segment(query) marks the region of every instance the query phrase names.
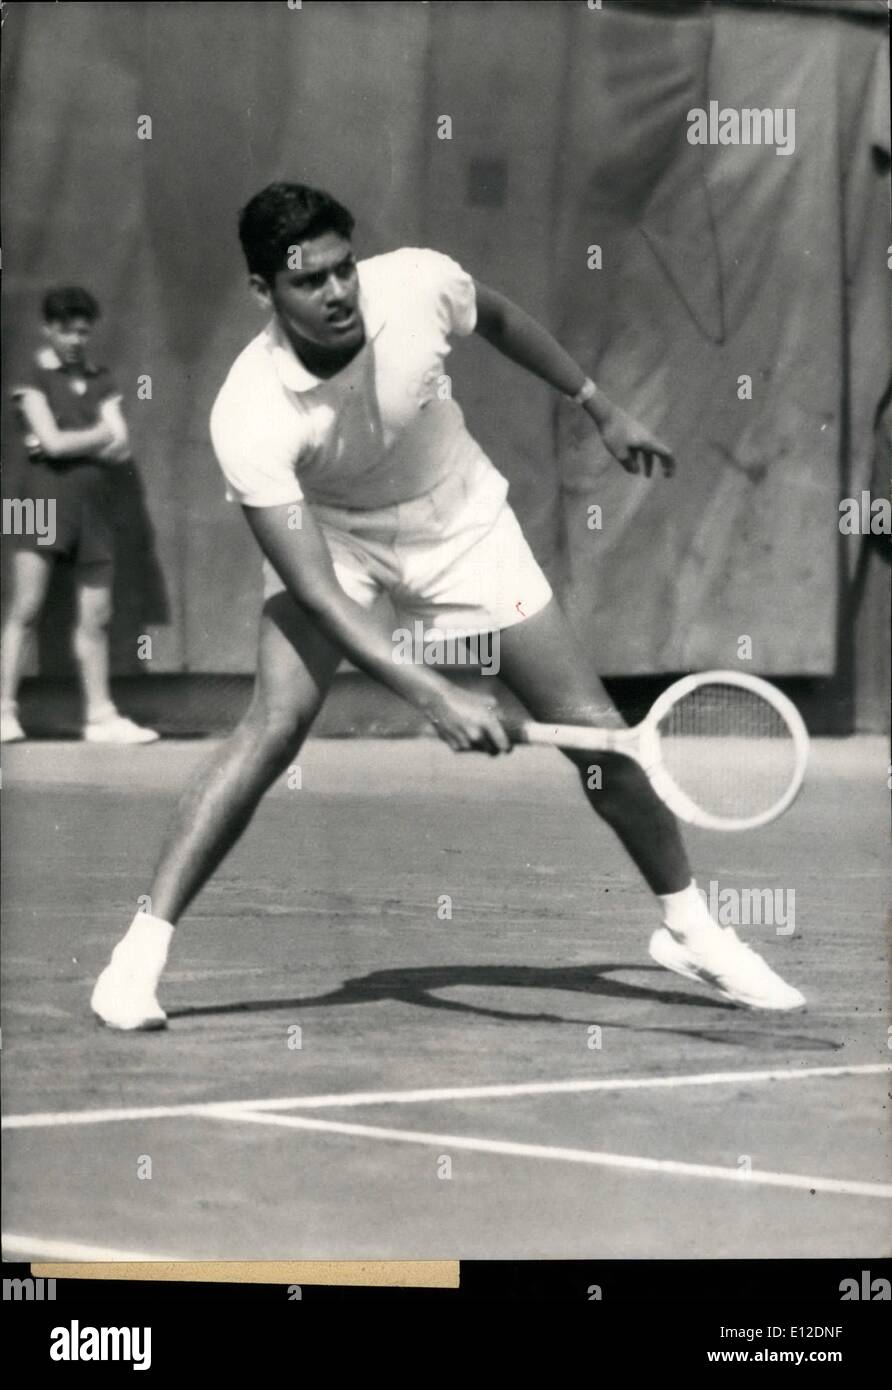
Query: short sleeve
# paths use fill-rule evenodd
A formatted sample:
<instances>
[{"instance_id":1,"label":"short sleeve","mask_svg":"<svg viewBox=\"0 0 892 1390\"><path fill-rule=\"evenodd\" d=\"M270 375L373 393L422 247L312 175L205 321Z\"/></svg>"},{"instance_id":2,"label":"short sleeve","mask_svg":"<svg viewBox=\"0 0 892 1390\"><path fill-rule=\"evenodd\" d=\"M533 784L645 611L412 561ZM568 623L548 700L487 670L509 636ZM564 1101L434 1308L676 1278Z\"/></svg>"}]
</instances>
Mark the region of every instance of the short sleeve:
<instances>
[{"instance_id":1,"label":"short sleeve","mask_svg":"<svg viewBox=\"0 0 892 1390\"><path fill-rule=\"evenodd\" d=\"M16 385L11 388L10 395L15 405L14 416L18 430L24 442L29 457L33 459L43 458L43 451L38 436L34 434L23 408L28 398L36 396L40 397L44 404L49 406L43 382L39 380L36 374L26 372L19 377Z\"/></svg>"},{"instance_id":2,"label":"short sleeve","mask_svg":"<svg viewBox=\"0 0 892 1390\"><path fill-rule=\"evenodd\" d=\"M462 336L470 335L476 327L476 292L473 278L454 260L445 254L434 251L425 251L424 255L446 333Z\"/></svg>"},{"instance_id":3,"label":"short sleeve","mask_svg":"<svg viewBox=\"0 0 892 1390\"><path fill-rule=\"evenodd\" d=\"M19 372L14 385L10 389L10 396L19 402L26 394L35 393L46 398L46 390L44 380L39 372L33 368Z\"/></svg>"},{"instance_id":4,"label":"short sleeve","mask_svg":"<svg viewBox=\"0 0 892 1390\"><path fill-rule=\"evenodd\" d=\"M303 494L295 469L297 451L293 435L293 421L282 421L281 403L259 383L235 380L230 376L217 398L210 415L210 433L214 452L227 483L226 498L249 507L267 507L290 504L302 500ZM287 432L282 426L287 423L290 427Z\"/></svg>"}]
</instances>

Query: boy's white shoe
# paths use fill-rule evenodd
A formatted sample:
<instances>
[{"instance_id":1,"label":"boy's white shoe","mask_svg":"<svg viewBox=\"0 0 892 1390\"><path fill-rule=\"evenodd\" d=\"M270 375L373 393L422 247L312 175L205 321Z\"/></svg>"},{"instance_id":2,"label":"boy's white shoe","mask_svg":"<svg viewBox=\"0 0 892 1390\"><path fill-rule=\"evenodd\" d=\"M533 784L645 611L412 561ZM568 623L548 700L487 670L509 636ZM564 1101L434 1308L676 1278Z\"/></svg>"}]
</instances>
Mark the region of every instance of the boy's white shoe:
<instances>
[{"instance_id":1,"label":"boy's white shoe","mask_svg":"<svg viewBox=\"0 0 892 1390\"><path fill-rule=\"evenodd\" d=\"M714 987L724 999L755 1009L789 1011L804 1007L807 1001L800 992L788 984L754 951L740 940L733 929L714 925L712 929L700 930L684 943L664 926L653 932L648 953L658 964L678 974Z\"/></svg>"},{"instance_id":2,"label":"boy's white shoe","mask_svg":"<svg viewBox=\"0 0 892 1390\"><path fill-rule=\"evenodd\" d=\"M114 949L109 963L97 980L90 1002L93 1011L107 1027L126 1031L162 1029L167 1025L167 1017L155 995L166 962L173 926L148 914L138 913L126 934Z\"/></svg>"},{"instance_id":3,"label":"boy's white shoe","mask_svg":"<svg viewBox=\"0 0 892 1390\"><path fill-rule=\"evenodd\" d=\"M15 712L5 712L0 717L0 743L10 743L24 740L26 736Z\"/></svg>"},{"instance_id":4,"label":"boy's white shoe","mask_svg":"<svg viewBox=\"0 0 892 1390\"><path fill-rule=\"evenodd\" d=\"M157 731L139 726L135 722L117 713L102 719L88 722L83 729L83 738L86 742L121 745L147 744L158 740L160 736Z\"/></svg>"}]
</instances>

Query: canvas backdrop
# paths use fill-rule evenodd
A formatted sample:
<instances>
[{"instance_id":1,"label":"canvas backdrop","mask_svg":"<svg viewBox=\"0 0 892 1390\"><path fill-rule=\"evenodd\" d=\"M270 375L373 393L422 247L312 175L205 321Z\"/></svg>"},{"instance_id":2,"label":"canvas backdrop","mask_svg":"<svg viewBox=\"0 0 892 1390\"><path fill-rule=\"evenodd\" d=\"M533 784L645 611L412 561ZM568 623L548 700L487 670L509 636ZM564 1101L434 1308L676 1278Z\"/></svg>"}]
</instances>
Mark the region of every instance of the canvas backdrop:
<instances>
[{"instance_id":1,"label":"canvas backdrop","mask_svg":"<svg viewBox=\"0 0 892 1390\"><path fill-rule=\"evenodd\" d=\"M33 349L41 293L52 282L87 284L105 308L96 349L120 379L138 466L116 476L119 564L113 653L116 673L143 671L137 639L152 636L151 672L250 672L254 663L260 565L239 510L226 503L207 433L208 412L230 362L263 321L248 295L235 230L238 208L268 180L291 177L327 186L356 212L361 255L408 243L438 247L541 318L609 392L670 439L680 463L673 483L631 480L605 455L588 420L480 342L460 343L449 364L471 428L512 483L511 498L576 627L607 674L636 674L736 663L740 635L753 639L752 668L774 674L832 674L847 586L857 572L861 540L839 537L838 500L873 484L879 403L888 384L889 135L885 29L871 0L846 6L620 5L593 12L584 3L406 4L163 3L15 4L4 25L4 381L10 385ZM786 158L763 146L690 146L687 113L715 98L723 106L794 109L796 153ZM46 618L41 669L67 671L64 601ZM6 397L3 424L4 494L14 497L24 462ZM151 140L137 139L138 119L151 116ZM752 400L738 399L740 376L752 378ZM442 114L452 118L451 140L437 138ZM589 269L589 246L601 247L601 269ZM139 378L151 377L151 399L138 399Z\"/></svg>"}]
</instances>

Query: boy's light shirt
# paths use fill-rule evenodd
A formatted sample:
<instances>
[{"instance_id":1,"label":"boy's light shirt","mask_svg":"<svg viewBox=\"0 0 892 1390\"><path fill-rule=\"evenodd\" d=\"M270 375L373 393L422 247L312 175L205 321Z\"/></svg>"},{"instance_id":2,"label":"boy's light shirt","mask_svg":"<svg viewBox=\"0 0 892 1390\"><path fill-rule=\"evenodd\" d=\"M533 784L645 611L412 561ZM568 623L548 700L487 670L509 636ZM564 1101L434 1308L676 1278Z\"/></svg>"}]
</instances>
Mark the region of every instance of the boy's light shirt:
<instances>
[{"instance_id":1,"label":"boy's light shirt","mask_svg":"<svg viewBox=\"0 0 892 1390\"><path fill-rule=\"evenodd\" d=\"M328 381L316 378L297 358L274 318L238 356L213 406L210 423L212 442L227 483L227 497L251 507L295 503L304 496L320 505L364 509L382 508L426 493L451 470L457 458L481 451L467 431L444 368L451 334L471 334L477 321L473 279L451 258L426 249L405 248L358 263L361 307L368 341L348 366Z\"/></svg>"}]
</instances>

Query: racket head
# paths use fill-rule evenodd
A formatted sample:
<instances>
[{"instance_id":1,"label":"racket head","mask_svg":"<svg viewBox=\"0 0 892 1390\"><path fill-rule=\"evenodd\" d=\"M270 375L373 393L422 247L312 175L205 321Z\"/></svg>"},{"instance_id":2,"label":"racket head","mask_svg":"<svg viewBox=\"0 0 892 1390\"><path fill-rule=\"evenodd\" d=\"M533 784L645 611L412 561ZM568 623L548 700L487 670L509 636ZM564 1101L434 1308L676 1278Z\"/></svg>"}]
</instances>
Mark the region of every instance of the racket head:
<instances>
[{"instance_id":1,"label":"racket head","mask_svg":"<svg viewBox=\"0 0 892 1390\"><path fill-rule=\"evenodd\" d=\"M672 684L655 703L639 730L639 757L659 795L680 819L706 829L728 832L754 829L772 822L789 808L802 786L808 758L809 739L805 724L794 704L768 681L741 672L717 670L694 674Z\"/></svg>"}]
</instances>

